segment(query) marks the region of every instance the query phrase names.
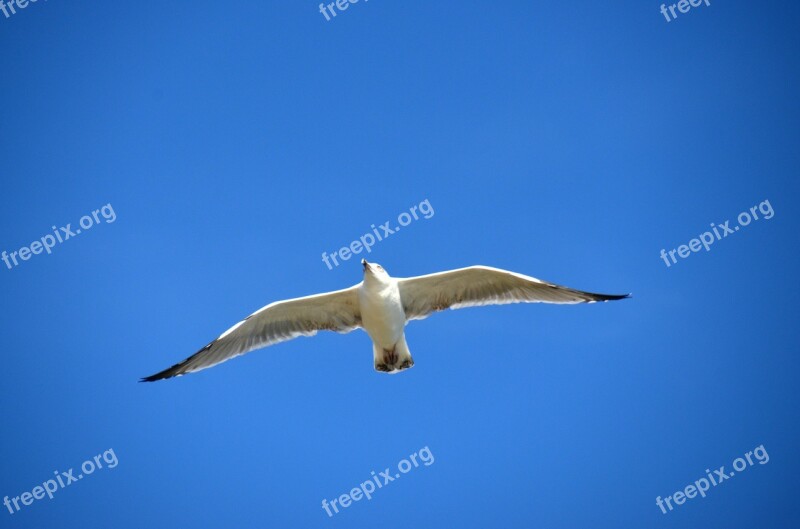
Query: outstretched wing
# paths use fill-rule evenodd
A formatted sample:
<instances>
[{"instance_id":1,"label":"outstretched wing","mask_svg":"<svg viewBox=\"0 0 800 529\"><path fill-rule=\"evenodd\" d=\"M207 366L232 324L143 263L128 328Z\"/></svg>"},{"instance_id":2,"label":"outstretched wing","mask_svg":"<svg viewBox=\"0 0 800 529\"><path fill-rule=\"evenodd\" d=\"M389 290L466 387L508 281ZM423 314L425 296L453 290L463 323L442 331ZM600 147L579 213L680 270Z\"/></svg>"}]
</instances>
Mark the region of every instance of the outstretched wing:
<instances>
[{"instance_id":1,"label":"outstretched wing","mask_svg":"<svg viewBox=\"0 0 800 529\"><path fill-rule=\"evenodd\" d=\"M449 308L454 309L473 306L518 303L522 302L529 303L536 302L568 304L615 300L628 297L628 295L610 295L585 292L545 282L535 278L504 270L483 266L475 266L410 278L398 279L401 299L407 319L422 319L434 312Z\"/></svg>"},{"instance_id":2,"label":"outstretched wing","mask_svg":"<svg viewBox=\"0 0 800 529\"><path fill-rule=\"evenodd\" d=\"M165 370L142 379L149 382L181 375L201 370L254 350L302 336L311 336L322 330L329 330L341 333L347 333L361 326L361 316L358 302L357 285L348 289L327 293L281 301L269 304L232 327L192 356Z\"/></svg>"}]
</instances>

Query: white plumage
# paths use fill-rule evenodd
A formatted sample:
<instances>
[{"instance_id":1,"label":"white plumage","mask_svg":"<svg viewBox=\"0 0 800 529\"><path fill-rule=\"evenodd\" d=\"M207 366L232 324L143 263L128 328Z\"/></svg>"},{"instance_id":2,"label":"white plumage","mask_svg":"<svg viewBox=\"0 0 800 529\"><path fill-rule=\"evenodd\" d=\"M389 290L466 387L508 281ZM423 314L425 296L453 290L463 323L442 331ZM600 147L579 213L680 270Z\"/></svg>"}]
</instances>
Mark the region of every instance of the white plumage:
<instances>
[{"instance_id":1,"label":"white plumage","mask_svg":"<svg viewBox=\"0 0 800 529\"><path fill-rule=\"evenodd\" d=\"M476 266L409 278L392 278L380 265L362 260L365 280L354 286L343 290L271 303L230 328L191 357L142 381L152 381L178 376L211 367L239 355L300 336L312 336L322 329L345 333L360 327L364 329L373 341L374 366L376 370L394 374L415 364L405 341L404 328L408 321L425 318L435 311L483 305L536 302L565 304L588 303L621 299L629 296L597 294L572 289L513 272L484 266Z\"/></svg>"}]
</instances>

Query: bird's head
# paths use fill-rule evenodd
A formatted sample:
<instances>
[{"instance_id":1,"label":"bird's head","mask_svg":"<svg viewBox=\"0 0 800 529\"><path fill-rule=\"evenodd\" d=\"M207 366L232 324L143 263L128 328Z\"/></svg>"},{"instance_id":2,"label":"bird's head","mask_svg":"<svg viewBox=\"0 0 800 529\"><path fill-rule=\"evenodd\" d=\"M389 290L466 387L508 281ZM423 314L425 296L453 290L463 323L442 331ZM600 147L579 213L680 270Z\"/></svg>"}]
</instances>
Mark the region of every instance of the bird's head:
<instances>
[{"instance_id":1,"label":"bird's head","mask_svg":"<svg viewBox=\"0 0 800 529\"><path fill-rule=\"evenodd\" d=\"M372 278L380 280L384 280L389 278L388 273L384 270L382 266L376 263L370 263L365 260L367 259L362 259L361 263L363 267L365 279Z\"/></svg>"}]
</instances>

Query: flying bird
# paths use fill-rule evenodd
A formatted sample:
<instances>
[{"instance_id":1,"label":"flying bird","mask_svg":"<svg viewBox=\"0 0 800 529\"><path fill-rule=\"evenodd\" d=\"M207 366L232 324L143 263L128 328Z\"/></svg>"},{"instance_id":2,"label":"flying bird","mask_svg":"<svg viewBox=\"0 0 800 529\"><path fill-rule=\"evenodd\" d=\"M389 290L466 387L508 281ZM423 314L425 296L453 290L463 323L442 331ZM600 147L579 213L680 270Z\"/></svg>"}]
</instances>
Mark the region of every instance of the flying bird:
<instances>
[{"instance_id":1,"label":"flying bird","mask_svg":"<svg viewBox=\"0 0 800 529\"><path fill-rule=\"evenodd\" d=\"M373 341L374 370L381 372L397 373L413 366L414 362L405 339L404 328L410 320L423 319L437 311L475 306L535 302L563 304L589 303L623 299L630 295L605 295L575 290L509 271L483 266L475 266L409 278L392 278L380 264L362 261L364 278L362 282L347 289L271 303L230 328L195 354L171 367L141 380L149 382L179 376L208 368L248 352L301 336L311 336L322 330L346 333L362 327Z\"/></svg>"}]
</instances>

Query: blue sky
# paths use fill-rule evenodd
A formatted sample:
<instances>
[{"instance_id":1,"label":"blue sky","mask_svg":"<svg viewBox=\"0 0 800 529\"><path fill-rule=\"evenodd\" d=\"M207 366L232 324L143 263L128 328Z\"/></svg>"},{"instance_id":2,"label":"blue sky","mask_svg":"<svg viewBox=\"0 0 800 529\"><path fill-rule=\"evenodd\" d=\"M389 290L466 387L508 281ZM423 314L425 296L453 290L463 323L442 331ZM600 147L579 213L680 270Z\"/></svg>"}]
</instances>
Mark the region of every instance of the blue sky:
<instances>
[{"instance_id":1,"label":"blue sky","mask_svg":"<svg viewBox=\"0 0 800 529\"><path fill-rule=\"evenodd\" d=\"M0 17L0 133L0 251L13 252L109 204L116 214L10 269L0 261L0 334L3 344L0 497L15 497L111 448L118 466L105 468L11 514L0 505L1 527L425 527L792 527L797 518L798 430L798 260L798 5L782 2L711 1L667 23L656 2L358 2L327 22L315 2L141 3L49 0ZM395 377L373 372L371 343L364 332L296 339L188 376L146 385L136 381L187 357L247 314L272 301L347 287L362 280L356 258L329 270L320 259L427 199L435 212L375 245L368 257L401 277L484 263L589 291L634 294L624 302L577 306L521 305L450 311L408 325L406 336L417 365ZM321 506L424 447L436 458L329 518ZM667 268L659 255L767 200L775 212ZM655 503L762 445L770 457L664 514Z\"/></svg>"}]
</instances>

